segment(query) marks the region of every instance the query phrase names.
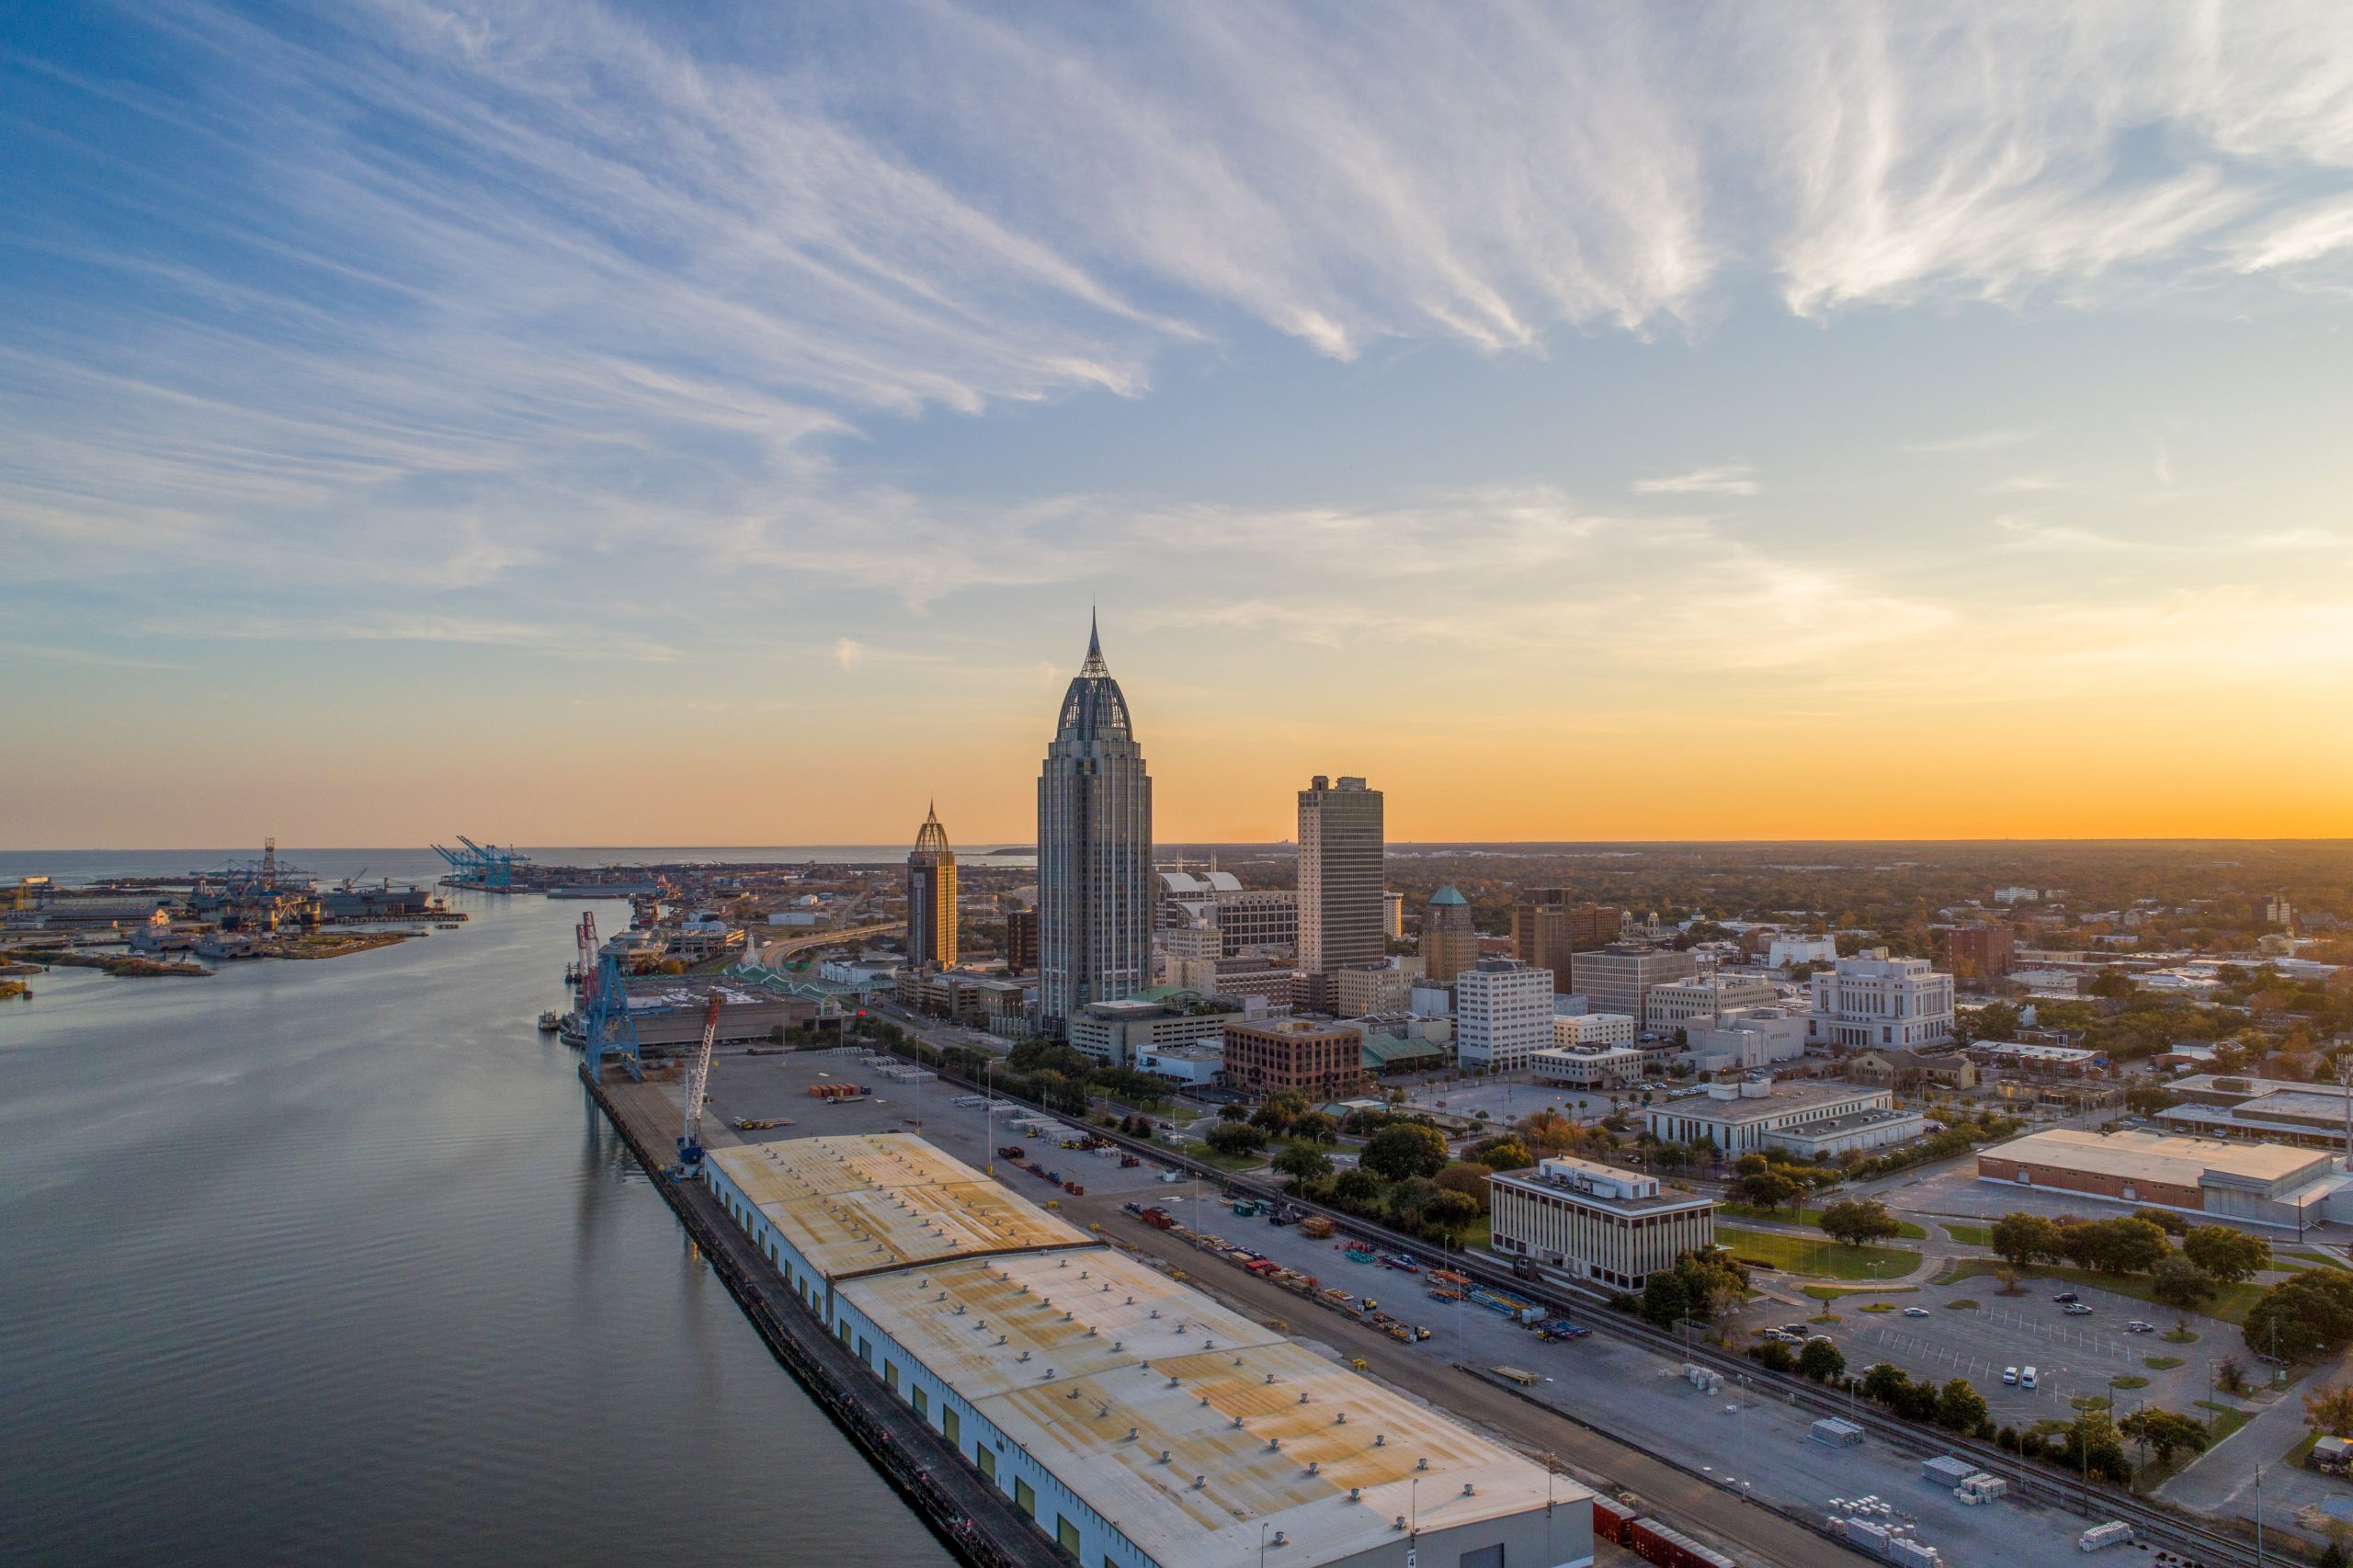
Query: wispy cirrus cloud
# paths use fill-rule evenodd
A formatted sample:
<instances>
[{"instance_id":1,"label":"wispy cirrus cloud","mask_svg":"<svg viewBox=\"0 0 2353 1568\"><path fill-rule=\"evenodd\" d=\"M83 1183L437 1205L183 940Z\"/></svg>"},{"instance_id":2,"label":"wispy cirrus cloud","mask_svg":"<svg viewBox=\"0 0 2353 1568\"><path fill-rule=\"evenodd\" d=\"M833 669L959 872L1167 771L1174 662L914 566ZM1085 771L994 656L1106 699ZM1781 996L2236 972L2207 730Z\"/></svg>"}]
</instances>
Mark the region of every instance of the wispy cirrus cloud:
<instances>
[{"instance_id":1,"label":"wispy cirrus cloud","mask_svg":"<svg viewBox=\"0 0 2353 1568\"><path fill-rule=\"evenodd\" d=\"M1708 494L1754 496L1762 489L1748 463L1699 468L1678 475L1638 479L1631 486L1637 494Z\"/></svg>"}]
</instances>

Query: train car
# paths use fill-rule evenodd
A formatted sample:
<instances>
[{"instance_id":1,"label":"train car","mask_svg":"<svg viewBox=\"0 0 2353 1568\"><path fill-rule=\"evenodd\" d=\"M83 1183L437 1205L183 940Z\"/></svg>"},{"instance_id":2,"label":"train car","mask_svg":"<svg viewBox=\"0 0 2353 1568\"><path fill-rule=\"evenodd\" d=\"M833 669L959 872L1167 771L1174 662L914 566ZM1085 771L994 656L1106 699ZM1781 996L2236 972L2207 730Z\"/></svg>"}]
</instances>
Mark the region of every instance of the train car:
<instances>
[{"instance_id":1,"label":"train car","mask_svg":"<svg viewBox=\"0 0 2353 1568\"><path fill-rule=\"evenodd\" d=\"M1637 1516L1636 1509L1597 1494L1592 1503L1594 1533L1597 1540L1622 1547L1629 1543L1629 1529Z\"/></svg>"},{"instance_id":2,"label":"train car","mask_svg":"<svg viewBox=\"0 0 2353 1568\"><path fill-rule=\"evenodd\" d=\"M1738 1568L1734 1560L1700 1543L1654 1518L1644 1517L1631 1521L1626 1543L1644 1561L1666 1568Z\"/></svg>"}]
</instances>

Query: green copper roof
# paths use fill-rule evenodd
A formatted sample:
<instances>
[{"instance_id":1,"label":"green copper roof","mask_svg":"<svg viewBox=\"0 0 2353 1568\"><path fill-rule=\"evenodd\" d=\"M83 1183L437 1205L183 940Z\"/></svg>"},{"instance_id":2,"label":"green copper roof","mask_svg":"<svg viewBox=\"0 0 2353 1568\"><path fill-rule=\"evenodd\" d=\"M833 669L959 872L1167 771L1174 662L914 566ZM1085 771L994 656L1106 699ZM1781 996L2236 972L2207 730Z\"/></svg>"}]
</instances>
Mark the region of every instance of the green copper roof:
<instances>
[{"instance_id":1,"label":"green copper roof","mask_svg":"<svg viewBox=\"0 0 2353 1568\"><path fill-rule=\"evenodd\" d=\"M1429 901L1432 905L1466 905L1468 901L1450 884L1441 887Z\"/></svg>"}]
</instances>

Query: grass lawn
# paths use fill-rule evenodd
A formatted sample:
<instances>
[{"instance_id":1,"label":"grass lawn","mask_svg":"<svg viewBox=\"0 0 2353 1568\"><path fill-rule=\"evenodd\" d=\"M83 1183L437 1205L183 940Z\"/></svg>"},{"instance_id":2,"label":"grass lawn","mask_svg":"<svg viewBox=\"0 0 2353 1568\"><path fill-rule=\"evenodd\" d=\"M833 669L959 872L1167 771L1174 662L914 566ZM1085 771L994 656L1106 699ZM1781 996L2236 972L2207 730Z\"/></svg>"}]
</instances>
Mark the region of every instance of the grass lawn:
<instances>
[{"instance_id":1,"label":"grass lawn","mask_svg":"<svg viewBox=\"0 0 2353 1568\"><path fill-rule=\"evenodd\" d=\"M1939 1221L1948 1234L1958 1244L1987 1247L1991 1245L1991 1227L1954 1221Z\"/></svg>"},{"instance_id":2,"label":"grass lawn","mask_svg":"<svg viewBox=\"0 0 2353 1568\"><path fill-rule=\"evenodd\" d=\"M2120 1374L2109 1379L2109 1386L2113 1389L2131 1390L2144 1388L2149 1385L2150 1380L2136 1374Z\"/></svg>"},{"instance_id":3,"label":"grass lawn","mask_svg":"<svg viewBox=\"0 0 2353 1568\"><path fill-rule=\"evenodd\" d=\"M1181 1147L1186 1154L1222 1170L1236 1173L1254 1171L1264 1167L1267 1162L1267 1154L1223 1155L1216 1153L1201 1142L1187 1142Z\"/></svg>"},{"instance_id":4,"label":"grass lawn","mask_svg":"<svg viewBox=\"0 0 2353 1568\"><path fill-rule=\"evenodd\" d=\"M1821 1210L1817 1209L1768 1210L1747 1204L1725 1202L1718 1204L1718 1214L1733 1218L1776 1221L1818 1227ZM1906 1221L1899 1221L1899 1237L1908 1240L1927 1240L1928 1233L1919 1224Z\"/></svg>"},{"instance_id":5,"label":"grass lawn","mask_svg":"<svg viewBox=\"0 0 2353 1568\"><path fill-rule=\"evenodd\" d=\"M1851 1280L1877 1278L1897 1278L1909 1273L1921 1261L1918 1254L1910 1250L1882 1247L1850 1247L1828 1241L1718 1225L1715 1239L1740 1258L1758 1262L1791 1274Z\"/></svg>"},{"instance_id":6,"label":"grass lawn","mask_svg":"<svg viewBox=\"0 0 2353 1568\"><path fill-rule=\"evenodd\" d=\"M2152 1370L2162 1371L2173 1369L2185 1364L2184 1358L2166 1356L2156 1356L2144 1358L2144 1366Z\"/></svg>"},{"instance_id":7,"label":"grass lawn","mask_svg":"<svg viewBox=\"0 0 2353 1568\"><path fill-rule=\"evenodd\" d=\"M2195 1331L2176 1329L2165 1331L2158 1336L2166 1342L2179 1344L2195 1343L2200 1337Z\"/></svg>"},{"instance_id":8,"label":"grass lawn","mask_svg":"<svg viewBox=\"0 0 2353 1568\"><path fill-rule=\"evenodd\" d=\"M1917 1286L1904 1284L1889 1286L1842 1286L1824 1284L1810 1284L1802 1287L1802 1293L1815 1300L1827 1302L1847 1297L1864 1295L1877 1295L1916 1292Z\"/></svg>"},{"instance_id":9,"label":"grass lawn","mask_svg":"<svg viewBox=\"0 0 2353 1568\"><path fill-rule=\"evenodd\" d=\"M2288 1250L2274 1253L2275 1259L2295 1259L2313 1264L2353 1270L2353 1263L2349 1263L2344 1258L2310 1251Z\"/></svg>"},{"instance_id":10,"label":"grass lawn","mask_svg":"<svg viewBox=\"0 0 2353 1568\"><path fill-rule=\"evenodd\" d=\"M2067 1266L2039 1265L2021 1272L2022 1281L2038 1283L2057 1282L2102 1290L2146 1302L2168 1313L2177 1311L2154 1302L2147 1276L2107 1275ZM2247 1282L2220 1286L2214 1298L2200 1314L2234 1324L2243 1324L2249 1310L2263 1297L2266 1288ZM2005 1265L1996 1258L1953 1260L1940 1274L1940 1283L1992 1275Z\"/></svg>"},{"instance_id":11,"label":"grass lawn","mask_svg":"<svg viewBox=\"0 0 2353 1568\"><path fill-rule=\"evenodd\" d=\"M1977 1310L1982 1305L1977 1300L1963 1297L1949 1300L1943 1304L1949 1310Z\"/></svg>"},{"instance_id":12,"label":"grass lawn","mask_svg":"<svg viewBox=\"0 0 2353 1568\"><path fill-rule=\"evenodd\" d=\"M2209 1413L2210 1447L2233 1434L2252 1418L2251 1414L2213 1401L2200 1400L2195 1403L2196 1407Z\"/></svg>"}]
</instances>

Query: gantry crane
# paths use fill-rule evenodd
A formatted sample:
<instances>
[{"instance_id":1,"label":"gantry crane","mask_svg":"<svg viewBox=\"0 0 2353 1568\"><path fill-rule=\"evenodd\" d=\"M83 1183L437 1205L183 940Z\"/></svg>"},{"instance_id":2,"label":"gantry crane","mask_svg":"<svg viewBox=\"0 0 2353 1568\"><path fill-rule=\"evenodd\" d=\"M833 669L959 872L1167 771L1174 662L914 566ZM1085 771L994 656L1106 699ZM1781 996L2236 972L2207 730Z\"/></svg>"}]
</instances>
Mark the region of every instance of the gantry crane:
<instances>
[{"instance_id":1,"label":"gantry crane","mask_svg":"<svg viewBox=\"0 0 2353 1568\"><path fill-rule=\"evenodd\" d=\"M680 1174L690 1178L699 1172L705 1153L699 1141L707 1083L713 1054L722 999L721 991L712 990L699 1046L689 1063L686 1078L684 1131L677 1142Z\"/></svg>"}]
</instances>

